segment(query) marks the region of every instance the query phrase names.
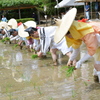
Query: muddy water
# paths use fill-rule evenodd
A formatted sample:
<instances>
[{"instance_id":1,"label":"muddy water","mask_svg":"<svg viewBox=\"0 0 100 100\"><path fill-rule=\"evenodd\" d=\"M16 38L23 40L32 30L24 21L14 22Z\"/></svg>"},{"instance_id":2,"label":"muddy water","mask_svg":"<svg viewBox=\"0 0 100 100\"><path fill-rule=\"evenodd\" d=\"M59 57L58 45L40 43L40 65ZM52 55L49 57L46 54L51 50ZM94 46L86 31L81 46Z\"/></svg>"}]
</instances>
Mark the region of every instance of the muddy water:
<instances>
[{"instance_id":1,"label":"muddy water","mask_svg":"<svg viewBox=\"0 0 100 100\"><path fill-rule=\"evenodd\" d=\"M59 64L58 66L53 66L51 56L49 55L48 54L46 59L38 59L40 58L32 59L31 57L32 53L30 53L25 49L27 48L23 48L23 50L20 50L19 47L13 48L13 45L8 45L0 43L0 100L99 100L100 97L99 92L100 94L100 85L99 83L95 83L93 79L93 59L83 64L81 69L75 70L72 75L73 76L67 77L66 74L64 67L65 65L66 67L66 62L68 58L65 56L61 56L63 55L59 52L58 51L59 60L58 58Z\"/></svg>"}]
</instances>

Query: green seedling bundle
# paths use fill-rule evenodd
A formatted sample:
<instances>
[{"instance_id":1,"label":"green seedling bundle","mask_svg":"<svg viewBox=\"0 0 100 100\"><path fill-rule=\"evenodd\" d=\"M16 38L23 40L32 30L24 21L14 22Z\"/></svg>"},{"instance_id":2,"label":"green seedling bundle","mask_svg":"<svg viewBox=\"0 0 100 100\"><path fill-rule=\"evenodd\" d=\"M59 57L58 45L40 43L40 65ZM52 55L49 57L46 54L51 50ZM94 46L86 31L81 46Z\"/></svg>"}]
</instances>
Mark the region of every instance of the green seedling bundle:
<instances>
[{"instance_id":1,"label":"green seedling bundle","mask_svg":"<svg viewBox=\"0 0 100 100\"><path fill-rule=\"evenodd\" d=\"M32 54L32 59L34 59L38 57L38 55L34 54L33 56Z\"/></svg>"},{"instance_id":2,"label":"green seedling bundle","mask_svg":"<svg viewBox=\"0 0 100 100\"><path fill-rule=\"evenodd\" d=\"M65 72L66 76L66 77L70 77L72 74L75 68L75 66L66 66L62 67L62 70Z\"/></svg>"}]
</instances>

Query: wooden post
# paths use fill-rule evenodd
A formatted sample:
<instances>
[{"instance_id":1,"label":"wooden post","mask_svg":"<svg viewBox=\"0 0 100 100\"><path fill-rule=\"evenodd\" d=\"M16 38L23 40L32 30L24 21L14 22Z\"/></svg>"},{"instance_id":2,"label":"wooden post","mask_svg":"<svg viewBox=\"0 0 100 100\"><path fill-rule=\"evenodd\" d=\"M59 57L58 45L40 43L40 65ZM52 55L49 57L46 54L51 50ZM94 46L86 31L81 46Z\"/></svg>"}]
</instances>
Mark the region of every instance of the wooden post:
<instances>
[{"instance_id":1,"label":"wooden post","mask_svg":"<svg viewBox=\"0 0 100 100\"><path fill-rule=\"evenodd\" d=\"M38 24L40 24L40 13L41 12L37 11L38 15Z\"/></svg>"},{"instance_id":2,"label":"wooden post","mask_svg":"<svg viewBox=\"0 0 100 100\"><path fill-rule=\"evenodd\" d=\"M90 5L91 9L90 7L91 10L91 20L92 18L92 1L91 0Z\"/></svg>"}]
</instances>

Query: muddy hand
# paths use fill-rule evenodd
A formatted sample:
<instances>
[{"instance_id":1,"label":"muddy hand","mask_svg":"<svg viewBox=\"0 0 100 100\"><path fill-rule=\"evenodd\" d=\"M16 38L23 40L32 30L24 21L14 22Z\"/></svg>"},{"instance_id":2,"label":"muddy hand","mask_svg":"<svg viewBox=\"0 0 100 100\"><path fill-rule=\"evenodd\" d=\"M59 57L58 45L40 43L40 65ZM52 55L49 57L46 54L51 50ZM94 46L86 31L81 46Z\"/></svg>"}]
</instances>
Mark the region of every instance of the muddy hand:
<instances>
[{"instance_id":1,"label":"muddy hand","mask_svg":"<svg viewBox=\"0 0 100 100\"><path fill-rule=\"evenodd\" d=\"M72 66L73 65L73 61L71 61L69 60L67 64L67 66Z\"/></svg>"},{"instance_id":2,"label":"muddy hand","mask_svg":"<svg viewBox=\"0 0 100 100\"><path fill-rule=\"evenodd\" d=\"M76 60L74 60L72 65L75 66L76 66Z\"/></svg>"},{"instance_id":3,"label":"muddy hand","mask_svg":"<svg viewBox=\"0 0 100 100\"><path fill-rule=\"evenodd\" d=\"M40 51L38 52L37 53L38 57L42 57L43 53Z\"/></svg>"}]
</instances>

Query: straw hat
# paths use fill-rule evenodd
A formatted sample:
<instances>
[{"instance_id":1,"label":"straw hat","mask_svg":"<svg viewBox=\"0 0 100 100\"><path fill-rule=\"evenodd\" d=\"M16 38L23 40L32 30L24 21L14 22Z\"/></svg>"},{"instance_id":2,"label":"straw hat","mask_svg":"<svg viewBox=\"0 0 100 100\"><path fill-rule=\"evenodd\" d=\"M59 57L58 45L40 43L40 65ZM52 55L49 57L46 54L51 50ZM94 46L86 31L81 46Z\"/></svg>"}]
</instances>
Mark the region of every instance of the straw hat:
<instances>
[{"instance_id":1,"label":"straw hat","mask_svg":"<svg viewBox=\"0 0 100 100\"><path fill-rule=\"evenodd\" d=\"M21 37L28 37L29 36L28 32L25 32L24 30L30 27L32 27L36 28L36 22L32 21L28 21L18 27L18 35Z\"/></svg>"},{"instance_id":2,"label":"straw hat","mask_svg":"<svg viewBox=\"0 0 100 100\"><path fill-rule=\"evenodd\" d=\"M77 9L76 8L72 8L72 9L68 11L60 21L61 22L56 22L61 24L59 25L58 26L58 27L55 33L54 38L55 43L59 43L64 37L68 31L73 22L73 21L75 18L77 11ZM59 21L59 20L58 19L58 21Z\"/></svg>"},{"instance_id":3,"label":"straw hat","mask_svg":"<svg viewBox=\"0 0 100 100\"><path fill-rule=\"evenodd\" d=\"M36 28L36 22L32 21L28 21L24 23L24 24L27 28L32 27Z\"/></svg>"},{"instance_id":4,"label":"straw hat","mask_svg":"<svg viewBox=\"0 0 100 100\"><path fill-rule=\"evenodd\" d=\"M8 27L11 29L16 29L17 27L17 21L13 18L9 20L8 23Z\"/></svg>"},{"instance_id":5,"label":"straw hat","mask_svg":"<svg viewBox=\"0 0 100 100\"><path fill-rule=\"evenodd\" d=\"M3 28L7 29L8 25L7 26L7 22L0 22L0 29L5 29Z\"/></svg>"}]
</instances>

